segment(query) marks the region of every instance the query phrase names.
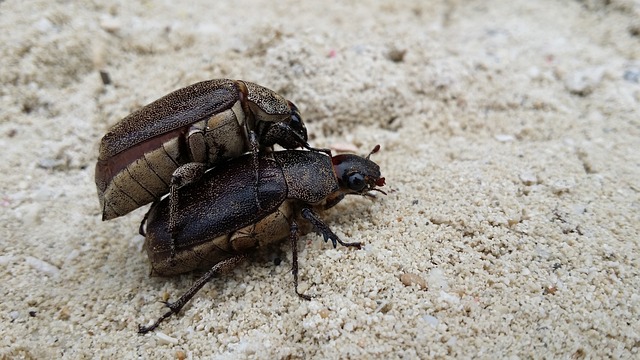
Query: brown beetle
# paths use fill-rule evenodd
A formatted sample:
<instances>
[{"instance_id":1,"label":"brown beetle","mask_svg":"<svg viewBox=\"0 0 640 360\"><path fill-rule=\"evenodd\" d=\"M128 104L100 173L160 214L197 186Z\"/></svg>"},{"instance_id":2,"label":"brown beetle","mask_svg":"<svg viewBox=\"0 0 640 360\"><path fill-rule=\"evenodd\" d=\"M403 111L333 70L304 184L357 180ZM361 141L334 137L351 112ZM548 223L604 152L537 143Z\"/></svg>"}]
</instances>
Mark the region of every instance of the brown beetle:
<instances>
[{"instance_id":1,"label":"brown beetle","mask_svg":"<svg viewBox=\"0 0 640 360\"><path fill-rule=\"evenodd\" d=\"M311 225L336 247L339 242L342 246L360 247L360 243L346 243L340 240L313 210L332 207L349 194L367 195L373 190L385 193L375 187L384 185L385 179L380 176L379 166L369 159L370 155L379 150L377 145L366 158L351 154L344 154L331 157L323 153L307 151L279 151L259 159L260 180L257 191L254 186L251 156L246 155L233 160L223 166L209 170L197 184L190 184L180 189L180 197L175 214L176 226L175 232L170 231L169 224L171 206L167 198L155 203L143 221L147 220L145 244L154 274L165 276L178 274L197 269L210 269L190 289L175 302L166 304L171 309L150 326L140 327L139 332L143 333L153 330L165 319L176 313L216 274L237 264L249 250L290 237L293 253L293 271L296 293L305 299L309 298L297 291L298 264L297 259L298 220L305 226Z\"/></svg>"},{"instance_id":2,"label":"brown beetle","mask_svg":"<svg viewBox=\"0 0 640 360\"><path fill-rule=\"evenodd\" d=\"M207 168L226 159L236 157L248 151L253 152L254 170L257 175L257 159L259 151L277 144L288 149L303 147L309 149L306 128L295 105L271 90L250 82L224 79L216 79L197 83L175 91L143 107L124 118L112 127L102 139L95 174L95 179L104 220L113 219L160 198L167 193L175 194L179 187L199 179ZM175 203L179 200L172 195Z\"/></svg>"}]
</instances>

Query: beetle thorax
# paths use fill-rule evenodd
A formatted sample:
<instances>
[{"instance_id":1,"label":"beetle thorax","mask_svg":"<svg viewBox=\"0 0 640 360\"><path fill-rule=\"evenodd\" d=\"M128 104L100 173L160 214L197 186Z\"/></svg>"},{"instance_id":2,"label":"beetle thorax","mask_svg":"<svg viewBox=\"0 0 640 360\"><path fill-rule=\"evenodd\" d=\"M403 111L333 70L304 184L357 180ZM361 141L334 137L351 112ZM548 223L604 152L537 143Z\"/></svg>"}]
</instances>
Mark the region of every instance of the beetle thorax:
<instances>
[{"instance_id":1,"label":"beetle thorax","mask_svg":"<svg viewBox=\"0 0 640 360\"><path fill-rule=\"evenodd\" d=\"M322 153L305 151L274 152L274 158L280 165L282 169L288 189L287 198L292 199L297 199L309 204L317 204L325 200L325 198L339 189L338 183L332 166L330 157Z\"/></svg>"}]
</instances>

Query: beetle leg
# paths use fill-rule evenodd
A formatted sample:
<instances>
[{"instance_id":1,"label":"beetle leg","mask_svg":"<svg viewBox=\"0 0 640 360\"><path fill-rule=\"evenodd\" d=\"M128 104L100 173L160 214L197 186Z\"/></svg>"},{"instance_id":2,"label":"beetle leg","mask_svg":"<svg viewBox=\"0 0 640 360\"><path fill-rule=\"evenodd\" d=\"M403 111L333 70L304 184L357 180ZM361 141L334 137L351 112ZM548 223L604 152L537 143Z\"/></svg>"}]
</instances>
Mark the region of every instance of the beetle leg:
<instances>
[{"instance_id":1,"label":"beetle leg","mask_svg":"<svg viewBox=\"0 0 640 360\"><path fill-rule=\"evenodd\" d=\"M200 162L204 163L207 159L207 146L205 138L205 134L202 127L206 126L206 122L202 122L191 126L188 133L187 138L187 146L188 144L190 158L192 162Z\"/></svg>"},{"instance_id":2,"label":"beetle leg","mask_svg":"<svg viewBox=\"0 0 640 360\"><path fill-rule=\"evenodd\" d=\"M302 217L308 220L313 225L316 230L323 235L325 242L327 242L330 238L335 249L337 247L337 243L339 243L343 246L361 248L361 242L345 243L334 233L331 230L311 209L307 208L303 208L301 211Z\"/></svg>"},{"instance_id":3,"label":"beetle leg","mask_svg":"<svg viewBox=\"0 0 640 360\"><path fill-rule=\"evenodd\" d=\"M298 259L297 244L299 239L298 232L298 226L295 220L292 219L290 223L290 233L289 238L291 243L292 251L292 272L294 279L294 286L296 294L301 298L306 300L310 300L311 296L303 294L298 291L298 269L299 271L298 263Z\"/></svg>"},{"instance_id":4,"label":"beetle leg","mask_svg":"<svg viewBox=\"0 0 640 360\"><path fill-rule=\"evenodd\" d=\"M254 192L255 196L255 200L259 211L263 210L259 200L259 148L257 134L252 130L248 130L249 138L252 154L253 163L253 167L255 172L255 190Z\"/></svg>"},{"instance_id":5,"label":"beetle leg","mask_svg":"<svg viewBox=\"0 0 640 360\"><path fill-rule=\"evenodd\" d=\"M145 226L148 220L149 216L149 215L154 209L154 208L160 204L160 200L159 199L155 201L154 201L147 212L145 214L140 224L139 229L139 234L145 237L146 237L146 231Z\"/></svg>"},{"instance_id":6,"label":"beetle leg","mask_svg":"<svg viewBox=\"0 0 640 360\"><path fill-rule=\"evenodd\" d=\"M175 302L166 302L165 304L170 310L164 314L152 324L148 326L139 325L138 333L144 334L157 328L163 321L171 316L171 315L176 314L186 305L200 289L216 275L223 272L227 272L234 268L239 262L245 259L245 255L238 255L222 261L216 264L202 276Z\"/></svg>"},{"instance_id":7,"label":"beetle leg","mask_svg":"<svg viewBox=\"0 0 640 360\"><path fill-rule=\"evenodd\" d=\"M198 181L203 175L205 171L205 165L197 162L191 162L178 167L173 173L170 186L170 202L169 221L168 228L172 235L172 258L175 253L175 245L173 240L179 230L177 227L177 215L179 199L178 190L184 186Z\"/></svg>"},{"instance_id":8,"label":"beetle leg","mask_svg":"<svg viewBox=\"0 0 640 360\"><path fill-rule=\"evenodd\" d=\"M150 212L153 207L153 205L145 214L140 224L139 229L139 234L146 237L145 224L146 223Z\"/></svg>"},{"instance_id":9,"label":"beetle leg","mask_svg":"<svg viewBox=\"0 0 640 360\"><path fill-rule=\"evenodd\" d=\"M303 145L304 148L310 151L321 152L326 154L331 157L332 156L332 152L331 149L327 148L318 148L310 147L307 142L305 145Z\"/></svg>"}]
</instances>

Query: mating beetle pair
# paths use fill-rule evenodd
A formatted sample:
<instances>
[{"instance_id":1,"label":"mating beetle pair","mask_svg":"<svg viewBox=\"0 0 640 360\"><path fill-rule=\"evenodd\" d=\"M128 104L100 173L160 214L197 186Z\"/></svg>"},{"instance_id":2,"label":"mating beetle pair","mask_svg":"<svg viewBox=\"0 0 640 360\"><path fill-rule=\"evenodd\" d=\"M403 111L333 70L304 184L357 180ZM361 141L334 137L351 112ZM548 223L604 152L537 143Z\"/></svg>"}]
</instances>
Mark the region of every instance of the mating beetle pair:
<instances>
[{"instance_id":1,"label":"mating beetle pair","mask_svg":"<svg viewBox=\"0 0 640 360\"><path fill-rule=\"evenodd\" d=\"M295 106L270 90L248 82L227 80L211 80L180 89L146 106L123 119L103 138L96 173L96 182L105 220L122 215L149 202L154 202L139 230L146 236L145 244L155 275L173 275L197 269L209 269L177 302L166 304L171 309L150 326L138 329L142 333L153 330L165 319L177 312L216 274L235 265L251 250L289 237L293 250L293 270L296 293L302 297L309 298L297 291L297 242L300 222L312 226L335 246L339 243L345 246L359 247L361 243L343 243L313 211L332 207L348 194L367 195L385 183L378 166L368 158L379 149L378 145L366 158L350 154L331 156L326 151L309 148L306 130ZM267 153L265 149L276 144L289 148L304 147L312 151L291 150Z\"/></svg>"}]
</instances>

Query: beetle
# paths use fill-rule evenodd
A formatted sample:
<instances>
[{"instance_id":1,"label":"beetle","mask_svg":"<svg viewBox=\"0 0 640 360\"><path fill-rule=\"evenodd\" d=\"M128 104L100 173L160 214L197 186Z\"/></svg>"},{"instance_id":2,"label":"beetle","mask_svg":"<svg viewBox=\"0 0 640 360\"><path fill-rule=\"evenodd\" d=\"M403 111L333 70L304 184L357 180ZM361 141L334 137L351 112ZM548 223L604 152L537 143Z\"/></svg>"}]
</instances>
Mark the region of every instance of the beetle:
<instances>
[{"instance_id":1,"label":"beetle","mask_svg":"<svg viewBox=\"0 0 640 360\"><path fill-rule=\"evenodd\" d=\"M292 268L296 293L302 298L310 299L298 291L297 241L300 231L306 232L311 227L324 236L325 242L331 239L334 249L339 242L343 246L360 248L360 242L344 243L320 218L314 210L323 210L334 206L347 195L352 194L372 196L371 191L385 192L376 187L385 185L385 178L380 176L379 166L368 158L380 149L378 144L366 158L349 153L332 157L320 152L293 150L274 152L259 159L260 180L257 191L253 185L251 155L246 155L232 160L223 166L207 171L200 182L180 188L180 198L175 215L177 229L173 234L169 228L170 204L167 198L155 202L143 220L146 224L145 243L153 274L164 276L174 275L198 269L209 269L192 287L175 302L165 304L170 309L154 323L148 326L140 326L139 333L145 333L154 329L164 320L176 313L215 275L234 267L250 250L290 237L293 255Z\"/></svg>"},{"instance_id":2,"label":"beetle","mask_svg":"<svg viewBox=\"0 0 640 360\"><path fill-rule=\"evenodd\" d=\"M109 220L126 214L135 209L158 199L169 192L175 206L178 188L199 179L206 169L224 160L236 157L248 151L252 151L253 157L256 187L258 182L257 167L258 152L277 144L287 149L302 147L312 150L329 151L324 149L313 149L308 146L306 128L296 106L273 91L248 81L221 79L214 79L193 84L175 91L135 111L114 125L102 138L95 173L95 179L103 220Z\"/></svg>"}]
</instances>

